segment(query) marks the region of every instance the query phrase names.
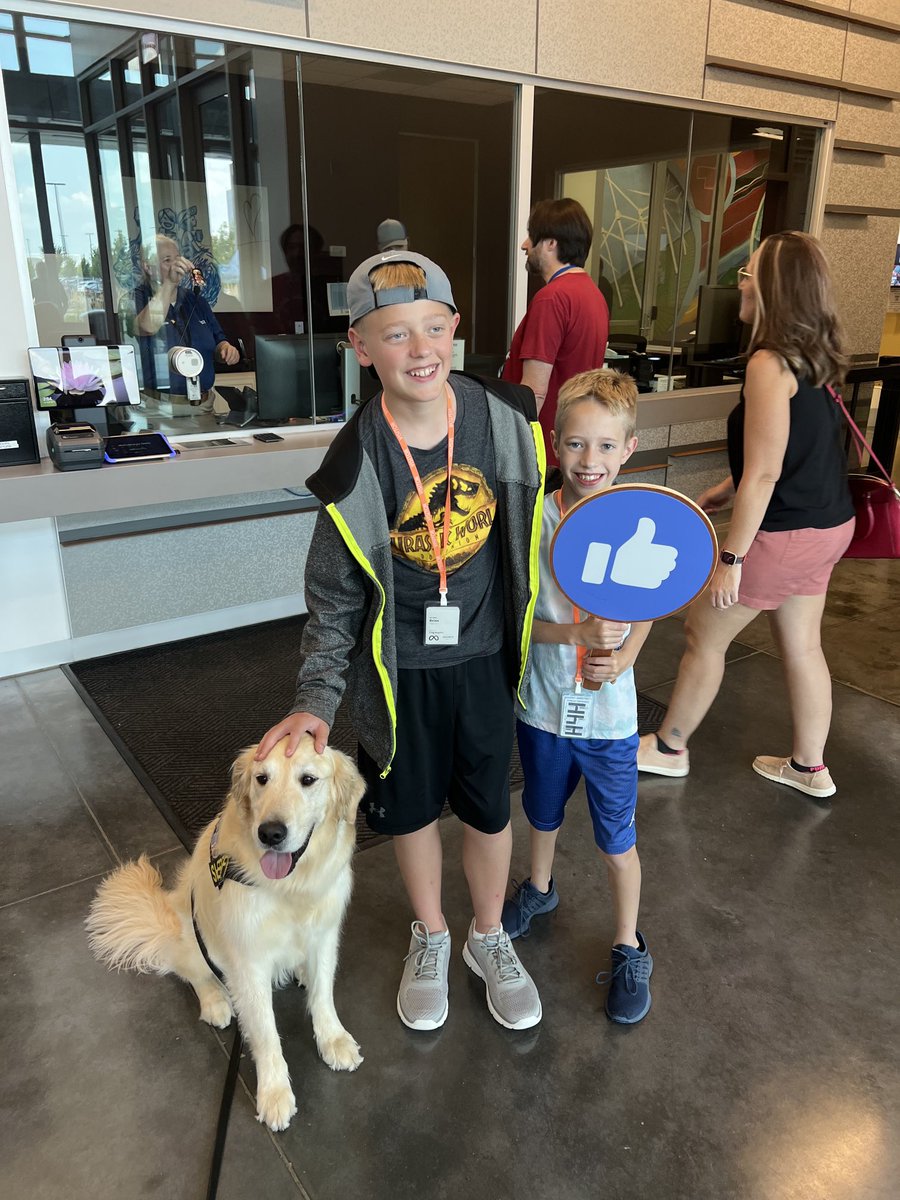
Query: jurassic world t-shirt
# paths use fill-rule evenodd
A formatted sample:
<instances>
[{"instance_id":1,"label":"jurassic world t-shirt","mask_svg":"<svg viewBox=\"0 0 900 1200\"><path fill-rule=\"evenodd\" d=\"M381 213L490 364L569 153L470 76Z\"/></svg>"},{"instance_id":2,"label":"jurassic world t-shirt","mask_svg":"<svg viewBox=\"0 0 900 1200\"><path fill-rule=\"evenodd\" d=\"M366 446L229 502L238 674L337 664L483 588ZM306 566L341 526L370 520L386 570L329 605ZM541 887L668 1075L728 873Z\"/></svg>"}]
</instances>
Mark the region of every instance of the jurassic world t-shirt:
<instances>
[{"instance_id":1,"label":"jurassic world t-shirt","mask_svg":"<svg viewBox=\"0 0 900 1200\"><path fill-rule=\"evenodd\" d=\"M499 651L503 636L503 606L499 536L492 531L496 513L496 476L491 429L483 387L471 381L454 376L451 381L457 403L453 468L451 474L451 521L448 554L448 601L460 606L460 634L457 646L424 647L424 605L439 602L439 575L422 509L405 457L381 410L380 396L370 401L361 435L379 476L390 532L394 571L397 654L398 668L448 666ZM444 509L447 495L447 439L430 450L409 447L418 469L440 544L443 540Z\"/></svg>"}]
</instances>

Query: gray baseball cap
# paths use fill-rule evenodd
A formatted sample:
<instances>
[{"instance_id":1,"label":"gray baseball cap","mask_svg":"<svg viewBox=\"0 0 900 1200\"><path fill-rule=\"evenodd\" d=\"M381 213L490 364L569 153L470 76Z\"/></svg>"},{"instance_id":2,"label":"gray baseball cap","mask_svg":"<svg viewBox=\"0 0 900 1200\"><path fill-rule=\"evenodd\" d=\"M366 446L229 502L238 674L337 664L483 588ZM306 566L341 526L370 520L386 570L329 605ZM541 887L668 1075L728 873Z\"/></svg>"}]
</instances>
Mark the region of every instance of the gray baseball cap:
<instances>
[{"instance_id":1,"label":"gray baseball cap","mask_svg":"<svg viewBox=\"0 0 900 1200\"><path fill-rule=\"evenodd\" d=\"M406 249L408 245L408 236L406 228L403 223L395 219L386 219L379 224L376 233L378 251L382 253L392 249Z\"/></svg>"},{"instance_id":2,"label":"gray baseball cap","mask_svg":"<svg viewBox=\"0 0 900 1200\"><path fill-rule=\"evenodd\" d=\"M434 262L421 254L404 250L394 250L375 255L362 262L353 272L349 279L347 292L350 325L377 308L426 299L443 303L449 306L454 313L458 311L455 305L449 280L445 272ZM426 288L399 287L375 291L369 276L375 268L391 263L409 263L420 267L425 274Z\"/></svg>"}]
</instances>

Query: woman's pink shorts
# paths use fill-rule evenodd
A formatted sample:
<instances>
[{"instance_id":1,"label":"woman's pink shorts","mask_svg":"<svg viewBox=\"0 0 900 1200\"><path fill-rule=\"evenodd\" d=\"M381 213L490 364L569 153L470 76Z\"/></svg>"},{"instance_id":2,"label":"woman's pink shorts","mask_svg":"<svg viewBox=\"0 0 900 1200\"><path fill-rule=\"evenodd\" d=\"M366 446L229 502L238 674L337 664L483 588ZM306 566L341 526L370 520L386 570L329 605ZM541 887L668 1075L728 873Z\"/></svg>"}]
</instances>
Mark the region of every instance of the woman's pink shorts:
<instances>
[{"instance_id":1,"label":"woman's pink shorts","mask_svg":"<svg viewBox=\"0 0 900 1200\"><path fill-rule=\"evenodd\" d=\"M739 598L741 604L756 610L770 610L778 608L789 597L797 595L812 596L825 594L833 568L848 548L854 532L855 522L854 518L837 527L826 529L806 528L795 530L769 532L759 531L751 544L742 568Z\"/></svg>"}]
</instances>

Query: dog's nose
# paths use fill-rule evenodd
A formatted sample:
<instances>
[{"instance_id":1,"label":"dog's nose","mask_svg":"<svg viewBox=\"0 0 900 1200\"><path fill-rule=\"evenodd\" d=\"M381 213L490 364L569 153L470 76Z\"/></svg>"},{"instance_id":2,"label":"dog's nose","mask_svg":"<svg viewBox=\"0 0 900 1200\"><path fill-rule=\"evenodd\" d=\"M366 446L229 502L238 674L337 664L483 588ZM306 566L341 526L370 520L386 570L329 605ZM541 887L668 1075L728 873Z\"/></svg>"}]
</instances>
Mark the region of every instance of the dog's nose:
<instances>
[{"instance_id":1,"label":"dog's nose","mask_svg":"<svg viewBox=\"0 0 900 1200\"><path fill-rule=\"evenodd\" d=\"M287 835L287 828L284 823L277 821L270 821L262 824L258 827L258 836L261 843L271 847L276 848L282 844Z\"/></svg>"}]
</instances>

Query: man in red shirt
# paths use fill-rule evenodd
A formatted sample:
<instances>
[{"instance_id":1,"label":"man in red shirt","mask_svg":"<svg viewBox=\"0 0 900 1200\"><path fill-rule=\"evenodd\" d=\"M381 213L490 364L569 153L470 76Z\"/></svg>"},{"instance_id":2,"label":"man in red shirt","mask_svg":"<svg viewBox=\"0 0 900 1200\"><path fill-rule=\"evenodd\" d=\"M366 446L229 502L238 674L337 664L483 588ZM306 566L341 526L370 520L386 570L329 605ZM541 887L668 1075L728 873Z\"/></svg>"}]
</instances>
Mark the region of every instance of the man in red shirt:
<instances>
[{"instance_id":1,"label":"man in red shirt","mask_svg":"<svg viewBox=\"0 0 900 1200\"><path fill-rule=\"evenodd\" d=\"M583 269L592 242L593 228L584 208L573 199L538 201L529 215L527 236L522 244L528 271L541 276L545 285L537 292L514 335L501 377L530 387L535 394L549 462L557 465L549 437L554 427L558 389L566 380L583 371L603 366L609 327L609 310L597 285Z\"/></svg>"}]
</instances>

